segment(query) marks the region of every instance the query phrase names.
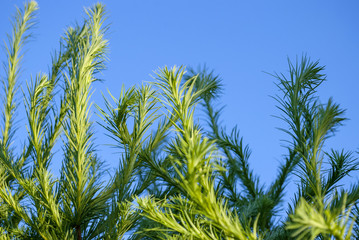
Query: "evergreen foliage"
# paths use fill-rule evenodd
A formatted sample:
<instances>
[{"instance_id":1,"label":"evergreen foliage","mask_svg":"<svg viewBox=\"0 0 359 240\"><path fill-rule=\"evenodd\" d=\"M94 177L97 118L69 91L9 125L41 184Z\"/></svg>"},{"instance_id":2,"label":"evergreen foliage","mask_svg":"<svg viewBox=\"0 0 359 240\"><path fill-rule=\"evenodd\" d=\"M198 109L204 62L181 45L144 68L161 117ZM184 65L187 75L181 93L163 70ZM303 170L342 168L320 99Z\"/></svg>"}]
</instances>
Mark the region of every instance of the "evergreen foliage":
<instances>
[{"instance_id":1,"label":"evergreen foliage","mask_svg":"<svg viewBox=\"0 0 359 240\"><path fill-rule=\"evenodd\" d=\"M105 109L96 106L102 119L100 124L122 153L119 157L119 166L110 183L102 181L105 171L94 147L91 115L93 108L91 100L92 83L97 80L96 74L104 69L108 43L106 39L105 10L101 3L87 9L83 24L68 28L60 42L60 50L54 55L50 73L39 73L27 83L24 94L28 136L24 146L13 147L15 133L14 118L18 104L15 97L18 93L23 46L29 38L38 7L36 1L30 1L16 13L11 34L6 45L7 52L6 71L3 80L3 105L0 146L0 239L248 239L351 239L359 237L358 205L359 193L358 182L346 189L341 184L344 177L358 170L355 152L333 149L327 152L323 148L325 141L332 136L345 119L343 109L331 99L322 104L315 90L326 80L321 65L305 57L293 63L289 61L289 75L274 74L280 94L273 97L278 101L279 117L288 126L282 129L288 136L286 155L273 182L266 188L250 166L250 150L236 127L228 132L220 123L221 110L214 107L223 90L220 77L204 68L186 71L184 67L160 68L153 82L122 90L119 97L104 98ZM49 169L54 153L54 146L62 138L63 161L59 176L55 176ZM284 214L284 197L288 179L292 174L298 177L298 189ZM195 113L204 109L206 121L195 121ZM283 221L276 221L281 216Z\"/></svg>"}]
</instances>

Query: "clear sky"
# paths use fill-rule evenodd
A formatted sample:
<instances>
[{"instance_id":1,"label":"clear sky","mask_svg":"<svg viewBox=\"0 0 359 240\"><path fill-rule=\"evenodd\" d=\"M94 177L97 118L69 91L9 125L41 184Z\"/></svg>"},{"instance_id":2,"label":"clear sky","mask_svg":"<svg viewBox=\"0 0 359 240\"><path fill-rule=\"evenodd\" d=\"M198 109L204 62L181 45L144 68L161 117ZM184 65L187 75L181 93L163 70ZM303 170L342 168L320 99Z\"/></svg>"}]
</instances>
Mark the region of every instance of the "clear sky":
<instances>
[{"instance_id":1,"label":"clear sky","mask_svg":"<svg viewBox=\"0 0 359 240\"><path fill-rule=\"evenodd\" d=\"M222 77L225 91L220 103L225 106L222 117L223 123L230 129L237 124L245 141L252 150L250 164L256 174L260 175L262 182L269 183L275 175L278 162L283 160L282 154L286 153L280 140L289 138L275 128L284 126L282 122L272 116L280 113L275 107L276 102L270 97L279 92L273 83L275 79L264 72L287 72L287 57L292 59L305 53L313 60L320 60L320 64L326 66L327 81L320 87L319 92L324 102L331 96L347 110L346 115L349 119L332 140L328 141L327 147L342 148L354 151L359 149L359 73L359 1L351 1L249 1L231 0L219 1L185 0L179 1L157 0L131 0L125 1L105 0L111 25L108 37L110 41L110 50L108 68L103 75L104 82L95 84L94 102L99 105L103 105L101 91L106 92L108 87L113 94L118 97L121 85L129 86L151 80L150 74L159 67L176 65L197 66L204 63ZM59 37L69 25L82 20L84 6L90 6L96 1L63 0L59 1L39 0L38 26L34 31L34 38L28 45L23 65L25 69L20 77L22 82L40 71L47 72L51 57L50 53L58 47ZM0 39L5 40L5 34L10 32L9 20L15 13L15 5L22 6L23 0L2 0L0 10ZM96 127L98 148L103 159L113 166L117 165L118 156L103 150L102 143L111 143L101 128ZM18 114L19 128L25 129L23 112ZM5 51L0 51L0 60L5 61ZM351 182L358 181L359 177L355 175ZM18 135L17 141L25 141ZM0 71L0 76L4 76L4 71Z\"/></svg>"}]
</instances>

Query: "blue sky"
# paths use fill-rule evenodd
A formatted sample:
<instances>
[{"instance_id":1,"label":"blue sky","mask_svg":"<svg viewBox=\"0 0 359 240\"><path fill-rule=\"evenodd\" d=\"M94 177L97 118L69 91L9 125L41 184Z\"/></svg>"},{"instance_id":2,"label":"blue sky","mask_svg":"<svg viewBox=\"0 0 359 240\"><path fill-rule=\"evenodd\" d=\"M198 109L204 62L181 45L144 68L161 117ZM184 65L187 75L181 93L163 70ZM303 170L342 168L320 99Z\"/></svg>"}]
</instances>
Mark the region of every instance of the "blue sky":
<instances>
[{"instance_id":1,"label":"blue sky","mask_svg":"<svg viewBox=\"0 0 359 240\"><path fill-rule=\"evenodd\" d=\"M150 74L159 67L176 65L197 66L204 63L223 78L224 92L220 102L225 108L221 120L229 129L237 124L245 141L252 150L250 164L265 183L269 183L275 175L279 161L283 160L282 154L286 153L280 140L289 138L275 128L284 126L282 122L272 116L280 114L275 106L276 102L270 97L278 93L274 83L275 79L264 72L287 72L287 57L292 59L305 53L313 60L320 60L320 64L326 66L327 81L319 88L319 93L324 103L331 95L347 111L345 116L349 119L332 140L328 140L327 147L342 148L354 151L359 149L359 110L358 105L359 76L357 72L359 68L359 1L353 1L216 1L188 0L182 1L146 0L116 1L105 1L111 26L108 36L110 43L108 68L103 74L104 83L95 83L94 103L104 105L101 95L108 87L114 96L119 96L121 85L129 86L151 80ZM24 70L21 76L21 82L40 71L47 72L51 57L50 53L58 47L59 37L67 27L82 19L84 6L90 6L96 1L77 1L71 0L51 1L39 0L38 25L34 30L34 38L26 47L27 51L23 62ZM23 0L2 1L0 11L0 39L5 40L6 34L10 32L9 20L15 13L15 5L22 6ZM111 154L99 144L111 142L100 128L96 126L98 147L105 161L116 166L118 155ZM24 114L18 113L19 129L24 129ZM0 60L5 61L5 51L0 51ZM20 143L25 140L19 136L15 139ZM359 180L357 175L350 182ZM0 71L0 76L4 76L4 71Z\"/></svg>"}]
</instances>

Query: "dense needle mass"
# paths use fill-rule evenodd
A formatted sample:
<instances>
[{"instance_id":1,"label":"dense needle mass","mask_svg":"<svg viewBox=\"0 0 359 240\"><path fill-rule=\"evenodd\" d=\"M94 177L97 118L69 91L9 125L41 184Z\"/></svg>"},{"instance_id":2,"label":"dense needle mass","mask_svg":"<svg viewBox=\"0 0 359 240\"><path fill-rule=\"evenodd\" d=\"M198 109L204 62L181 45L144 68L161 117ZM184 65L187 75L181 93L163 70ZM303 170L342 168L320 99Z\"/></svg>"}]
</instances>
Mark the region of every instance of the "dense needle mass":
<instances>
[{"instance_id":1,"label":"dense needle mass","mask_svg":"<svg viewBox=\"0 0 359 240\"><path fill-rule=\"evenodd\" d=\"M323 67L304 56L295 62L289 61L289 74L274 74L281 95L275 96L281 113L278 117L288 125L283 130L288 136L287 153L273 182L265 185L249 166L250 150L236 128L229 132L220 123L221 110L214 103L224 90L219 77L205 69L194 70L177 67L159 69L153 82L129 88L123 87L119 97L105 98L105 109L97 107L102 118L100 124L121 151L118 168L110 182L104 182L101 177L105 171L93 145L94 134L92 130L91 109L92 83L97 80L97 73L104 69L108 43L105 36L107 30L105 8L100 3L86 10L86 18L83 24L68 28L60 43L60 49L54 56L49 74L38 74L27 83L24 96L28 133L27 140L21 151L16 152L13 147L15 130L14 119L17 103L16 98L23 46L29 36L38 7L36 1L26 3L23 10L18 10L13 23L13 31L6 46L7 52L6 73L3 83L3 105L0 146L0 227L1 239L241 239L350 239L359 237L358 205L359 184L340 189L341 179L357 170L356 153L334 149L327 152L323 150L324 143L344 121L344 110L332 99L320 101L315 89L326 81ZM54 144L62 138L63 162L59 177L54 177L49 168L54 152ZM285 191L289 177L295 175L300 179L297 190L289 205L283 204ZM204 110L206 121L194 120L199 109ZM278 216L285 216L281 222L275 221Z\"/></svg>"}]
</instances>

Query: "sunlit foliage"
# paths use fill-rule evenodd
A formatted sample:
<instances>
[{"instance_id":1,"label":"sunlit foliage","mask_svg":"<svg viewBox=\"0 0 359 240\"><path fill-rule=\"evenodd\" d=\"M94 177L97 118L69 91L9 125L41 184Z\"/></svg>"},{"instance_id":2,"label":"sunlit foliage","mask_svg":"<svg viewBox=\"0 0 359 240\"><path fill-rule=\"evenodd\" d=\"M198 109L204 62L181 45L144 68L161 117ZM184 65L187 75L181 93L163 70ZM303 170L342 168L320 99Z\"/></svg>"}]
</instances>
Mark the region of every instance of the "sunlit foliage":
<instances>
[{"instance_id":1,"label":"sunlit foliage","mask_svg":"<svg viewBox=\"0 0 359 240\"><path fill-rule=\"evenodd\" d=\"M115 147L121 149L118 168L109 182L102 180L105 172L94 144L91 95L93 82L97 80L97 73L104 70L108 44L105 36L107 29L105 7L99 3L87 9L83 23L67 29L60 41L59 51L55 53L49 74L37 73L24 87L23 98L25 103L27 138L23 146L14 146L17 127L14 123L17 110L23 47L31 33L38 7L36 2L32 1L16 12L11 33L6 44L5 74L3 80L0 150L0 239L241 239L351 239L359 237L358 209L359 187L358 182L347 189L341 186L342 179L357 170L356 152L333 149L326 151L324 147L325 141L332 136L345 119L343 110L332 98L322 103L315 90L326 81L323 67L306 57L294 62L288 61L289 74L273 74L280 94L274 96L280 113L278 117L287 125L282 129L288 136L285 156L272 183L265 185L250 166L250 150L236 127L230 131L220 124L221 109L216 106L223 90L220 77L204 68L186 70L184 66L158 69L156 77L149 83L128 88L122 87L120 96L104 95L105 108L96 107L102 120L99 124L103 127ZM62 164L59 177L49 170L57 141L62 147ZM290 203L283 202L288 179L293 174L298 181L297 190ZM204 111L206 119L202 121L195 117L198 111Z\"/></svg>"}]
</instances>

